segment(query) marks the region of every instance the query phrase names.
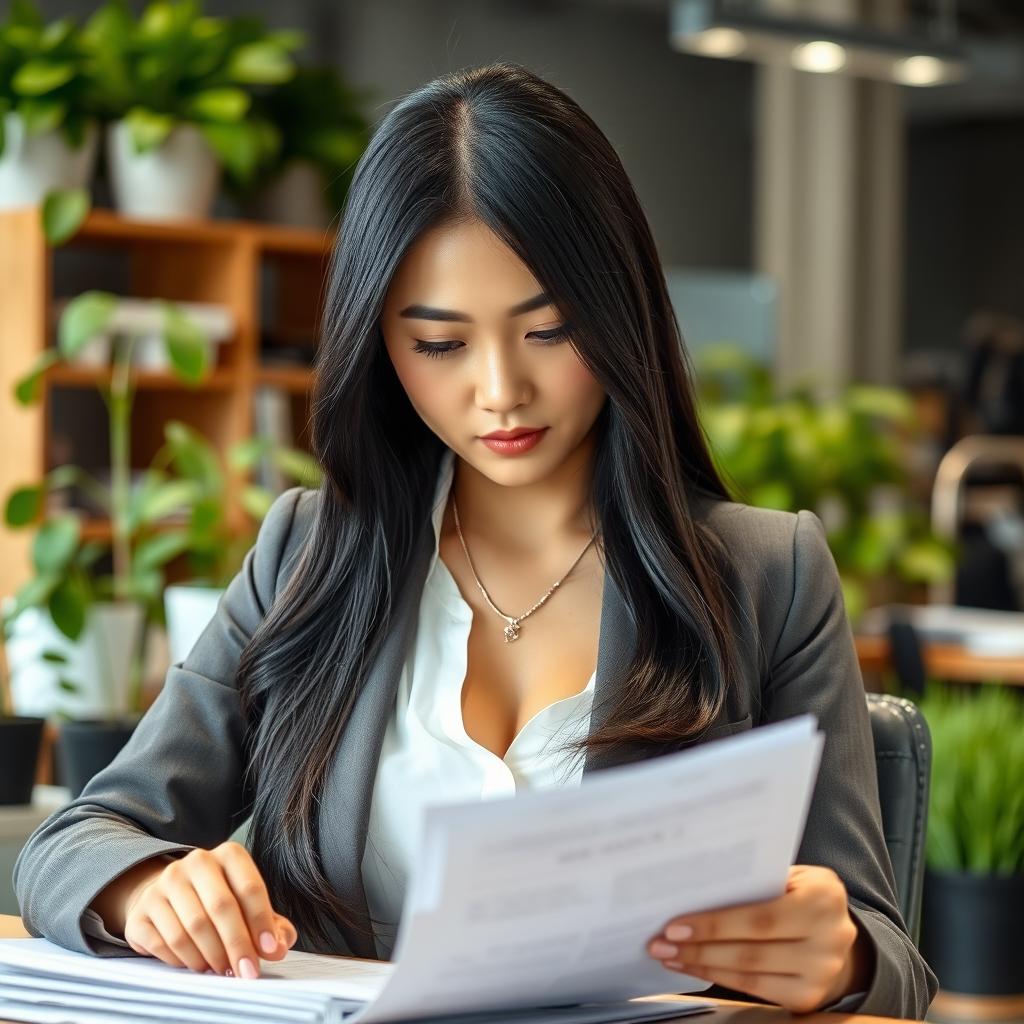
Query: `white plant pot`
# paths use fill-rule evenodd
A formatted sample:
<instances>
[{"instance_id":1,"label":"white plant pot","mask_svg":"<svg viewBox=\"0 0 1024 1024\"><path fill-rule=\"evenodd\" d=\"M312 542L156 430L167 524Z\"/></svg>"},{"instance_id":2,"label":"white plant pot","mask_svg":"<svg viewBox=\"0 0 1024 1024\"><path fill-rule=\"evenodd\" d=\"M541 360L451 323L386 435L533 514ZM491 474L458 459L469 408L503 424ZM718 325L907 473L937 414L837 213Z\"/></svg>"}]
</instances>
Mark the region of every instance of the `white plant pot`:
<instances>
[{"instance_id":1,"label":"white plant pot","mask_svg":"<svg viewBox=\"0 0 1024 1024\"><path fill-rule=\"evenodd\" d=\"M29 137L20 114L8 113L3 116L5 143L0 160L0 209L40 204L48 192L57 189L89 186L95 165L98 134L95 123L88 124L82 145L76 149L70 146L61 132L56 130Z\"/></svg>"},{"instance_id":2,"label":"white plant pot","mask_svg":"<svg viewBox=\"0 0 1024 1024\"><path fill-rule=\"evenodd\" d=\"M185 219L206 217L211 210L220 180L220 166L201 132L194 125L182 124L174 128L164 143L155 149L141 154L136 153L125 121L115 121L107 127L106 152L114 201L119 211L125 216L146 219Z\"/></svg>"},{"instance_id":3,"label":"white plant pot","mask_svg":"<svg viewBox=\"0 0 1024 1024\"><path fill-rule=\"evenodd\" d=\"M167 625L168 648L171 665L183 662L206 627L213 618L220 600L225 591L221 588L204 587L192 585L172 585L164 589L164 606Z\"/></svg>"},{"instance_id":4,"label":"white plant pot","mask_svg":"<svg viewBox=\"0 0 1024 1024\"><path fill-rule=\"evenodd\" d=\"M95 368L109 366L112 358L112 346L110 336L101 334L94 337L82 346L69 361L72 365Z\"/></svg>"},{"instance_id":5,"label":"white plant pot","mask_svg":"<svg viewBox=\"0 0 1024 1024\"><path fill-rule=\"evenodd\" d=\"M141 645L144 626L144 608L136 602L96 602L89 609L85 626L77 641L69 640L55 625L46 609L26 608L12 623L6 646L13 704L17 714L47 717L61 711L75 718L106 717L130 713L132 670ZM42 659L43 651L58 651L67 658L67 664L54 664ZM58 683L63 677L77 686L76 692L65 692Z\"/></svg>"}]
</instances>

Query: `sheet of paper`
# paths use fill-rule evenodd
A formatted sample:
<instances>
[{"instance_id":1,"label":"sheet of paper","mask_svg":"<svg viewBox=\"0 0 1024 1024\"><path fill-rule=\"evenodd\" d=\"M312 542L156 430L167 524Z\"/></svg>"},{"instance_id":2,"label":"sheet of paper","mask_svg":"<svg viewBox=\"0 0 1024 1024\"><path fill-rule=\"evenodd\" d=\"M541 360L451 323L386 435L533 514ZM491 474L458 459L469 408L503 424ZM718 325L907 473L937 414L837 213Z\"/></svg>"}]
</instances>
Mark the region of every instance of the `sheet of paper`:
<instances>
[{"instance_id":1,"label":"sheet of paper","mask_svg":"<svg viewBox=\"0 0 1024 1024\"><path fill-rule=\"evenodd\" d=\"M694 1002L667 1006L646 1000L626 1005L632 997L701 991L708 983L664 969L645 952L645 944L673 916L704 909L771 898L781 893L802 834L823 744L813 716L806 715L670 755L586 776L581 788L532 791L507 799L434 807L424 816L422 853L408 889L393 964L291 952L280 963L264 962L257 981L198 974L143 957L96 958L38 939L0 940L0 1011L16 1017L15 1007L36 1006L27 1020L62 1021L73 1006L76 1020L106 1019L152 1021L156 1012L196 1024L219 1024L238 1019L367 1024L473 1014L472 1024L606 1024L703 1012L713 1004ZM54 995L51 1005L32 1000L41 977Z\"/></svg>"},{"instance_id":2,"label":"sheet of paper","mask_svg":"<svg viewBox=\"0 0 1024 1024\"><path fill-rule=\"evenodd\" d=\"M479 1010L622 1000L636 996L700 991L709 983L663 968L646 953L645 944L673 915L780 896L802 835L824 739L809 714L695 748L594 775L579 788L532 791L507 799L429 808L423 822L423 857L411 879L394 956L399 967L375 1002L356 1014L363 1024Z\"/></svg>"}]
</instances>

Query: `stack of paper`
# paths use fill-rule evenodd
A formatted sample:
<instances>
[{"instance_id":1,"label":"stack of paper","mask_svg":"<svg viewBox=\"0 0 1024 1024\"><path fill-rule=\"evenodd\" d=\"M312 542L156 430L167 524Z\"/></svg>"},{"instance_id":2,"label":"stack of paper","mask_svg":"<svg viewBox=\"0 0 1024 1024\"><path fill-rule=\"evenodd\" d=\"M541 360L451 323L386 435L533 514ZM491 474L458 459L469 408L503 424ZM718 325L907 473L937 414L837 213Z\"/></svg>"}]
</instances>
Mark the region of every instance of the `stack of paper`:
<instances>
[{"instance_id":1,"label":"stack of paper","mask_svg":"<svg viewBox=\"0 0 1024 1024\"><path fill-rule=\"evenodd\" d=\"M372 1023L457 1017L460 1021L583 1024L657 1020L711 1009L709 1002L632 1001L636 997L699 991L708 983L661 967L644 949L671 916L780 896L801 838L824 739L809 714L671 755L587 775L581 788L532 791L515 798L429 808L423 822L420 857L407 892L393 964L292 952L280 963L264 962L257 981L196 974L146 958L97 958L61 949L44 940L0 940L0 1018L34 1021L276 1021Z\"/></svg>"}]
</instances>

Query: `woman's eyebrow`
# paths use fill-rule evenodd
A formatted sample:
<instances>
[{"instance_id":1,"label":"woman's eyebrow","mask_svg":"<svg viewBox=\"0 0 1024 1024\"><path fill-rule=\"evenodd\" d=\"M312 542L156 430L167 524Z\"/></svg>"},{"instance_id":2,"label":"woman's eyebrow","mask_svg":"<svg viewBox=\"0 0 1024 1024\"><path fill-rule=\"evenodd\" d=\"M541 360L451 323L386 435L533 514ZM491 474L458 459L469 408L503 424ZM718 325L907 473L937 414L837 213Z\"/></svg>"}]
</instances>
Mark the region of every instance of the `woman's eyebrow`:
<instances>
[{"instance_id":1,"label":"woman's eyebrow","mask_svg":"<svg viewBox=\"0 0 1024 1024\"><path fill-rule=\"evenodd\" d=\"M406 306L400 311L399 316L405 318L436 321L473 323L473 319L467 313L417 304ZM551 299L548 293L542 292L510 308L507 312L508 317L519 316L551 304Z\"/></svg>"}]
</instances>

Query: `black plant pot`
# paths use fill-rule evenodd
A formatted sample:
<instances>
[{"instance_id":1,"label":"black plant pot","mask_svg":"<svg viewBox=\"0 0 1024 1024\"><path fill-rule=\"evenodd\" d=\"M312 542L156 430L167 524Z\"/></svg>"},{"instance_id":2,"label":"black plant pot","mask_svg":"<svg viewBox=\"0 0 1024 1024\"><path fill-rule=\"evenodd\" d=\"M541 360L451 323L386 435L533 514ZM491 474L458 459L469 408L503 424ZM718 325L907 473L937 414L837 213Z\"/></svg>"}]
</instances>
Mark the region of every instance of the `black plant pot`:
<instances>
[{"instance_id":1,"label":"black plant pot","mask_svg":"<svg viewBox=\"0 0 1024 1024\"><path fill-rule=\"evenodd\" d=\"M64 723L61 727L58 742L58 759L60 780L70 789L72 799L78 796L92 777L109 765L131 736L139 720L137 716L131 718L99 720L75 720Z\"/></svg>"},{"instance_id":2,"label":"black plant pot","mask_svg":"<svg viewBox=\"0 0 1024 1024\"><path fill-rule=\"evenodd\" d=\"M1021 940L1021 921L1024 916L1024 874L1004 876L941 872L927 869L924 882L920 946L923 956L936 973L942 990L963 994L999 996L1024 994L1024 944Z\"/></svg>"},{"instance_id":3,"label":"black plant pot","mask_svg":"<svg viewBox=\"0 0 1024 1024\"><path fill-rule=\"evenodd\" d=\"M31 804L32 790L36 776L39 754L45 722L44 718L16 716L12 717L0 716L0 805L20 805Z\"/></svg>"}]
</instances>

